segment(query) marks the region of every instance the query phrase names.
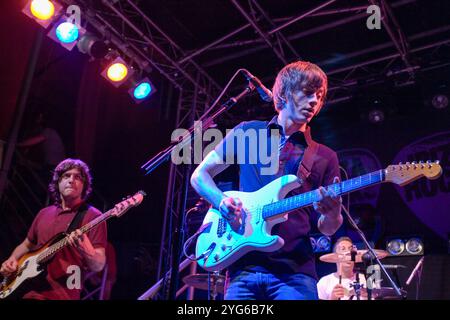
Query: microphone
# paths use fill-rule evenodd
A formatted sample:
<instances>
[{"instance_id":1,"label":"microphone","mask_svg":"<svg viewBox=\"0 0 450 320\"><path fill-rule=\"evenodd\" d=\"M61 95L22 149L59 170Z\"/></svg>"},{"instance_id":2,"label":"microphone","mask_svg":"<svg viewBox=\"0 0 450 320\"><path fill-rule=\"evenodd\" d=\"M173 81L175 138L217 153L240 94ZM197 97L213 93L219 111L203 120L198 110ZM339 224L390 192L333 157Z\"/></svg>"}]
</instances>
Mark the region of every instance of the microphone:
<instances>
[{"instance_id":1,"label":"microphone","mask_svg":"<svg viewBox=\"0 0 450 320\"><path fill-rule=\"evenodd\" d=\"M265 87L259 79L251 74L250 72L244 69L242 70L241 70L246 78L255 88L259 94L262 100L267 101L265 102L270 102L273 100L273 96L271 91L266 87Z\"/></svg>"},{"instance_id":2,"label":"microphone","mask_svg":"<svg viewBox=\"0 0 450 320\"><path fill-rule=\"evenodd\" d=\"M410 276L406 282L406 285L409 285L418 271L419 269L422 265L424 260L424 255L419 261L416 266L412 272Z\"/></svg>"}]
</instances>

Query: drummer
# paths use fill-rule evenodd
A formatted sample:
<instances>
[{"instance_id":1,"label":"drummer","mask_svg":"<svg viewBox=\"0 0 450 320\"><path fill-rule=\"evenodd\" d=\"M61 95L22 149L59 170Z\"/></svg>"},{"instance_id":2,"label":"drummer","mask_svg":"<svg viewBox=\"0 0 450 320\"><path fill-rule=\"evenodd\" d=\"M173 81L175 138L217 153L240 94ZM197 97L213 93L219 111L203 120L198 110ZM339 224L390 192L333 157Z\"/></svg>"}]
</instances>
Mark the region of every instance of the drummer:
<instances>
[{"instance_id":1,"label":"drummer","mask_svg":"<svg viewBox=\"0 0 450 320\"><path fill-rule=\"evenodd\" d=\"M357 279L357 275L354 270L354 263L351 259L351 254L352 250L355 250L352 240L348 237L341 237L335 242L334 251L337 255L345 255L345 260L349 260L336 263L337 271L321 278L317 284L319 300L355 300L357 299L355 291L352 285ZM366 280L363 274L359 273L359 282L362 287L360 294L360 300L367 300Z\"/></svg>"}]
</instances>

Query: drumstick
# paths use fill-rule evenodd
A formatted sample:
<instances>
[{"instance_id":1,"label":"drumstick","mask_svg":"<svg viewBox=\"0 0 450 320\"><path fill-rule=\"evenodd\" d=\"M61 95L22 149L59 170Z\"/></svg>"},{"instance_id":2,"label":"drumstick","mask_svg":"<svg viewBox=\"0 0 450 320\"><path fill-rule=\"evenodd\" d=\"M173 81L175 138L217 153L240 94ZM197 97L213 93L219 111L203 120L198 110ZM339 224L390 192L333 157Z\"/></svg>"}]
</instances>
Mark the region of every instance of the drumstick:
<instances>
[{"instance_id":1,"label":"drumstick","mask_svg":"<svg viewBox=\"0 0 450 320\"><path fill-rule=\"evenodd\" d=\"M342 283L342 274L341 267L341 263L338 263L338 269L339 281L339 285L343 284ZM338 298L338 300L341 300L341 298Z\"/></svg>"}]
</instances>

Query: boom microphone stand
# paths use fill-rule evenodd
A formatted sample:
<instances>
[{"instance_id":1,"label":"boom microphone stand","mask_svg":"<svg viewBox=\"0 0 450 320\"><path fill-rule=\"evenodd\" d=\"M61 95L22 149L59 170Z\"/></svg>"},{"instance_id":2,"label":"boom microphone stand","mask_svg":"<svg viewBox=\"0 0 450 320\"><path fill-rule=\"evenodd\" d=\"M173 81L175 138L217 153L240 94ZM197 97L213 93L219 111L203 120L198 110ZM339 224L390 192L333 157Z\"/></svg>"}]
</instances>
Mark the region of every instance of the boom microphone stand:
<instances>
[{"instance_id":1,"label":"boom microphone stand","mask_svg":"<svg viewBox=\"0 0 450 320\"><path fill-rule=\"evenodd\" d=\"M183 223L183 214L179 214L174 233L175 238L170 248L170 256L172 260L172 270L168 284L167 297L168 300L175 300L176 288L178 280L178 270L177 266L179 262L181 243L180 233ZM157 168L161 164L169 160L172 152L175 148L190 145L195 135L199 133L197 128L194 124L188 131L188 133L181 139L179 143L173 143L168 147L161 151L155 156L140 167L147 172L144 174L147 175ZM223 94L223 92L212 106L208 110L205 115L200 118L203 121L202 130L206 130L213 124L215 119L236 104L243 97L256 89L250 81L245 89L238 95L227 100L215 113L208 117L207 115L213 108ZM184 177L183 185L184 189L182 201L183 205L183 213L187 197L188 179ZM242 70L240 69L235 74L233 78ZM187 175L187 170L184 171Z\"/></svg>"},{"instance_id":2,"label":"boom microphone stand","mask_svg":"<svg viewBox=\"0 0 450 320\"><path fill-rule=\"evenodd\" d=\"M380 261L373 248L371 247L364 234L357 225L344 205L341 202L341 206L347 217L354 228L355 228L363 242L365 243L366 247L370 253L372 259L376 260L377 263L380 267L383 272L384 273L394 289L396 293L399 297L403 295L402 294L400 290L388 273L385 268Z\"/></svg>"}]
</instances>

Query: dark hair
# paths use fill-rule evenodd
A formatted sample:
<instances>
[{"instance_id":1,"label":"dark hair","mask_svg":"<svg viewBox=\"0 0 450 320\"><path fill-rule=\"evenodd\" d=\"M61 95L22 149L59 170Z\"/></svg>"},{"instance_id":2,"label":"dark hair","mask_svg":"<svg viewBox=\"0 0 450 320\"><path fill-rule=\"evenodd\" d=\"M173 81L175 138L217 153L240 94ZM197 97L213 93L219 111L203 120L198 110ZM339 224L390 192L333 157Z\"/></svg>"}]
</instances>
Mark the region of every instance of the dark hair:
<instances>
[{"instance_id":1,"label":"dark hair","mask_svg":"<svg viewBox=\"0 0 450 320\"><path fill-rule=\"evenodd\" d=\"M322 107L327 93L328 85L327 77L321 68L311 62L303 61L297 61L287 65L278 73L272 90L273 92L274 106L277 111L281 110L284 106L282 96L286 98L288 94L291 94L294 90L306 88L316 90L322 88L324 89L323 96L320 102L320 108Z\"/></svg>"},{"instance_id":2,"label":"dark hair","mask_svg":"<svg viewBox=\"0 0 450 320\"><path fill-rule=\"evenodd\" d=\"M338 238L335 243L333 248L333 252L336 252L337 247L340 242L345 241L351 242L353 245L353 242L351 238L347 236L343 236L339 238Z\"/></svg>"},{"instance_id":3,"label":"dark hair","mask_svg":"<svg viewBox=\"0 0 450 320\"><path fill-rule=\"evenodd\" d=\"M89 196L92 191L92 177L89 168L86 163L81 160L68 158L59 163L56 167L53 174L52 180L49 185L48 189L50 193L52 200L57 205L61 205L61 198L58 186L62 176L65 172L75 168L79 170L82 178L83 184L83 188L81 196L83 201Z\"/></svg>"}]
</instances>

